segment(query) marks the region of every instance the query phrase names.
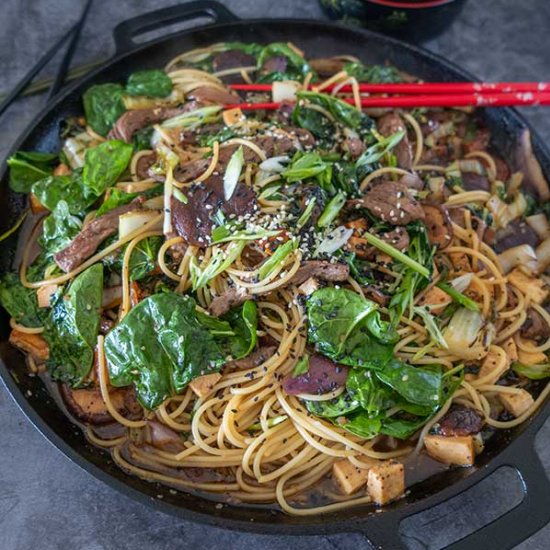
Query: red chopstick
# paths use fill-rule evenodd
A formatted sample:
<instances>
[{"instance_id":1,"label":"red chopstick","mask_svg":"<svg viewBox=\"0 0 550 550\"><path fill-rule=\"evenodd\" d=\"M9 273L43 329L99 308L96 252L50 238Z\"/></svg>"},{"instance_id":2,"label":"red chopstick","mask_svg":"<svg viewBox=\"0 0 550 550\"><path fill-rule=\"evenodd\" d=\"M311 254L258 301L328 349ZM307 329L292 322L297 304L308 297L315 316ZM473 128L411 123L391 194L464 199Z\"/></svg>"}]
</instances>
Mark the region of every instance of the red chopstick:
<instances>
[{"instance_id":1,"label":"red chopstick","mask_svg":"<svg viewBox=\"0 0 550 550\"><path fill-rule=\"evenodd\" d=\"M418 107L461 107L465 106L484 107L518 106L535 105L550 105L550 92L518 92L514 93L482 93L426 95L398 96L385 97L380 95L361 99L361 106L366 108L371 107L413 108ZM277 110L281 104L277 102L268 102L266 103L244 103L225 105L224 109L237 108L244 110ZM352 98L345 98L341 100L354 105L355 103Z\"/></svg>"},{"instance_id":2,"label":"red chopstick","mask_svg":"<svg viewBox=\"0 0 550 550\"><path fill-rule=\"evenodd\" d=\"M463 82L437 82L433 83L381 83L377 84L359 83L359 92L374 93L421 94L454 94L481 93L485 92L496 93L533 92L533 93L550 92L550 82L511 82L489 83ZM237 91L248 91L271 92L273 84L232 84L230 88ZM333 83L322 90L324 92L330 92L338 85ZM340 92L352 92L351 86L347 85L340 88Z\"/></svg>"}]
</instances>

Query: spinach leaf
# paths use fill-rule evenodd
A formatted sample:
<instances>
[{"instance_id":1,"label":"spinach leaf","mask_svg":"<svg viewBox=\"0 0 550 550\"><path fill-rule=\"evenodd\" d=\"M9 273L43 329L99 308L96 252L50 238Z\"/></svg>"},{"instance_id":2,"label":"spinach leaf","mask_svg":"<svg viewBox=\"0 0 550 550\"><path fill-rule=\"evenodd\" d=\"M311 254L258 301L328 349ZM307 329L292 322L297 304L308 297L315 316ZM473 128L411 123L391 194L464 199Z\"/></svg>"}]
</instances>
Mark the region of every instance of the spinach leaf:
<instances>
[{"instance_id":1,"label":"spinach leaf","mask_svg":"<svg viewBox=\"0 0 550 550\"><path fill-rule=\"evenodd\" d=\"M229 355L234 359L240 359L249 355L256 346L257 342L257 324L258 324L256 303L251 300L247 300L242 306L232 309L220 319L197 311L197 317L199 321L215 338L225 355Z\"/></svg>"},{"instance_id":2,"label":"spinach leaf","mask_svg":"<svg viewBox=\"0 0 550 550\"><path fill-rule=\"evenodd\" d=\"M130 281L137 281L145 278L156 268L158 252L163 243L163 238L159 236L152 236L140 241L135 247L130 257L129 264Z\"/></svg>"},{"instance_id":3,"label":"spinach leaf","mask_svg":"<svg viewBox=\"0 0 550 550\"><path fill-rule=\"evenodd\" d=\"M329 418L337 418L348 414L356 410L360 407L359 401L346 392L345 392L338 396L330 400L320 401L315 401L303 400L303 402L310 413L320 417Z\"/></svg>"},{"instance_id":4,"label":"spinach leaf","mask_svg":"<svg viewBox=\"0 0 550 550\"><path fill-rule=\"evenodd\" d=\"M392 346L377 340L386 336L382 331L384 325L377 319L379 315L376 304L354 292L346 289L326 288L315 291L310 297L307 304L309 323L308 336L310 342L314 344L317 350L333 360L339 363L351 366L378 368L390 360L393 356Z\"/></svg>"},{"instance_id":5,"label":"spinach leaf","mask_svg":"<svg viewBox=\"0 0 550 550\"><path fill-rule=\"evenodd\" d=\"M31 328L43 326L43 321L41 311L38 307L36 292L34 289L29 289L23 286L17 273L7 272L0 280L0 304L18 324Z\"/></svg>"},{"instance_id":6,"label":"spinach leaf","mask_svg":"<svg viewBox=\"0 0 550 550\"><path fill-rule=\"evenodd\" d=\"M103 288L103 265L95 264L76 277L69 287L65 295L57 294L45 324L44 336L48 343L50 356L47 365L52 377L76 387L82 386L92 367L94 358L94 349L96 345L99 327Z\"/></svg>"},{"instance_id":7,"label":"spinach leaf","mask_svg":"<svg viewBox=\"0 0 550 550\"><path fill-rule=\"evenodd\" d=\"M127 95L136 96L165 97L171 93L173 86L172 81L164 71L160 70L143 70L131 74L127 81L126 90Z\"/></svg>"},{"instance_id":8,"label":"spinach leaf","mask_svg":"<svg viewBox=\"0 0 550 550\"><path fill-rule=\"evenodd\" d=\"M61 199L56 205L53 211L43 222L43 232L39 242L43 250L50 256L66 248L82 228L82 222L78 217L71 215L67 202Z\"/></svg>"},{"instance_id":9,"label":"spinach leaf","mask_svg":"<svg viewBox=\"0 0 550 550\"><path fill-rule=\"evenodd\" d=\"M115 187L108 189L103 201L96 213L97 218L113 209L130 203L135 198L139 196L143 197L146 200L161 195L163 191L163 184L161 183L143 192L137 192L129 193Z\"/></svg>"},{"instance_id":10,"label":"spinach leaf","mask_svg":"<svg viewBox=\"0 0 550 550\"><path fill-rule=\"evenodd\" d=\"M345 65L344 69L348 74L349 76L354 77L360 82L373 83L398 83L404 81L396 67L378 65L373 65L367 66L359 62L350 62Z\"/></svg>"},{"instance_id":11,"label":"spinach leaf","mask_svg":"<svg viewBox=\"0 0 550 550\"><path fill-rule=\"evenodd\" d=\"M134 132L133 139L133 144L136 151L146 150L151 149L151 140L154 132L154 128L152 126L148 126Z\"/></svg>"},{"instance_id":12,"label":"spinach leaf","mask_svg":"<svg viewBox=\"0 0 550 550\"><path fill-rule=\"evenodd\" d=\"M421 417L407 418L399 416L393 416L382 419L382 424L380 429L380 433L403 440L408 439L426 423L428 419L427 417Z\"/></svg>"},{"instance_id":13,"label":"spinach leaf","mask_svg":"<svg viewBox=\"0 0 550 550\"><path fill-rule=\"evenodd\" d=\"M234 308L229 312L223 316L223 320L227 321L232 328L234 336L229 338L228 345L229 352L233 359L239 359L248 356L256 346L257 340L257 330L258 320L256 303L252 300L247 300L243 305L238 308Z\"/></svg>"},{"instance_id":14,"label":"spinach leaf","mask_svg":"<svg viewBox=\"0 0 550 550\"><path fill-rule=\"evenodd\" d=\"M123 99L124 88L120 84L108 83L91 86L83 95L83 102L86 120L88 125L101 136L106 136L114 124L118 119L126 110Z\"/></svg>"},{"instance_id":15,"label":"spinach leaf","mask_svg":"<svg viewBox=\"0 0 550 550\"><path fill-rule=\"evenodd\" d=\"M58 155L49 153L37 152L18 151L7 160L7 164L10 170L9 175L9 183L12 190L21 193L28 193L31 189L33 183L48 176L52 173L53 166L58 159Z\"/></svg>"},{"instance_id":16,"label":"spinach leaf","mask_svg":"<svg viewBox=\"0 0 550 550\"><path fill-rule=\"evenodd\" d=\"M392 389L386 386L379 381L371 370L354 368L350 370L346 384L346 388L349 394L360 403L363 410L373 415L378 415L397 404L396 396Z\"/></svg>"},{"instance_id":17,"label":"spinach leaf","mask_svg":"<svg viewBox=\"0 0 550 550\"><path fill-rule=\"evenodd\" d=\"M537 365L526 365L519 362L514 362L511 367L514 372L520 375L533 380L539 380L550 377L550 364L546 363Z\"/></svg>"},{"instance_id":18,"label":"spinach leaf","mask_svg":"<svg viewBox=\"0 0 550 550\"><path fill-rule=\"evenodd\" d=\"M199 376L219 371L224 362L223 355L213 336L199 321L195 311L196 303L191 297L178 295L172 292L164 292L147 297L131 310L115 328L105 338L105 349L111 384L118 387L134 384L140 402L149 409L154 409L173 393L181 393L191 380Z\"/></svg>"},{"instance_id":19,"label":"spinach leaf","mask_svg":"<svg viewBox=\"0 0 550 550\"><path fill-rule=\"evenodd\" d=\"M306 129L312 133L318 140L319 147L328 149L333 145L336 132L335 126L331 120L318 111L309 108L304 104L297 103L292 114L292 120L295 125L301 128Z\"/></svg>"},{"instance_id":20,"label":"spinach leaf","mask_svg":"<svg viewBox=\"0 0 550 550\"><path fill-rule=\"evenodd\" d=\"M104 142L97 146L86 151L83 172L83 180L90 193L94 194L98 197L104 192L106 188L113 186L121 175L126 169L133 153L133 146L118 140L111 140Z\"/></svg>"},{"instance_id":21,"label":"spinach leaf","mask_svg":"<svg viewBox=\"0 0 550 550\"><path fill-rule=\"evenodd\" d=\"M364 411L359 411L350 416L347 422L341 425L341 427L350 432L366 439L371 439L379 433L382 425L381 419L377 417L373 417Z\"/></svg>"},{"instance_id":22,"label":"spinach leaf","mask_svg":"<svg viewBox=\"0 0 550 550\"><path fill-rule=\"evenodd\" d=\"M265 61L272 57L279 56L284 56L288 61L288 67L284 73L278 72L274 72L262 75L258 82L272 82L276 80L290 80L303 78L311 69L309 65L305 59L284 43L271 43L263 48L258 55L257 62L258 69L261 69Z\"/></svg>"},{"instance_id":23,"label":"spinach leaf","mask_svg":"<svg viewBox=\"0 0 550 550\"><path fill-rule=\"evenodd\" d=\"M443 380L442 373L440 368L435 369L419 367L414 367L394 358L381 368L374 372L378 379L392 388L407 401L418 405L435 408L441 404Z\"/></svg>"},{"instance_id":24,"label":"spinach leaf","mask_svg":"<svg viewBox=\"0 0 550 550\"><path fill-rule=\"evenodd\" d=\"M358 132L362 138L370 143L374 140L371 130L374 126L374 123L370 117L353 106L339 99L329 95L321 93L309 91L301 91L297 93L298 104L296 108L300 109L307 108L307 105L301 105L301 100L317 105L327 110L342 125L353 129Z\"/></svg>"},{"instance_id":25,"label":"spinach leaf","mask_svg":"<svg viewBox=\"0 0 550 550\"><path fill-rule=\"evenodd\" d=\"M66 203L71 214L76 214L83 213L97 198L94 194L90 194L84 184L81 169L76 169L70 175L52 176L42 179L34 183L31 190L41 204L51 211L55 209L59 201L64 200Z\"/></svg>"}]
</instances>

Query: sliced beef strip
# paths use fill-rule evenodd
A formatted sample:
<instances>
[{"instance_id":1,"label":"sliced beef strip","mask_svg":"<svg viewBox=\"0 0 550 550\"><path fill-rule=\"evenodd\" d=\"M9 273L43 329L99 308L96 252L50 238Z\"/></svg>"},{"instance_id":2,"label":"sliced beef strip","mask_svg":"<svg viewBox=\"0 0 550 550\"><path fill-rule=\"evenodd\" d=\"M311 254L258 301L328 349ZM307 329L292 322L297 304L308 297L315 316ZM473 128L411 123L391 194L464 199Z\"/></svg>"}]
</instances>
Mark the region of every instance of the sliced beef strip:
<instances>
[{"instance_id":1,"label":"sliced beef strip","mask_svg":"<svg viewBox=\"0 0 550 550\"><path fill-rule=\"evenodd\" d=\"M218 72L241 67L250 67L256 65L256 59L251 55L238 50L229 50L215 55L212 61L213 72ZM222 76L219 78L227 84L234 84L243 82L242 74L237 74Z\"/></svg>"},{"instance_id":2,"label":"sliced beef strip","mask_svg":"<svg viewBox=\"0 0 550 550\"><path fill-rule=\"evenodd\" d=\"M407 136L405 123L398 114L393 112L394 113L389 113L380 118L378 122L378 131L385 137L389 136L401 130L405 131L405 135L398 145L394 149L393 151L396 156L398 167L405 169L409 169L412 167L413 157L412 149Z\"/></svg>"},{"instance_id":3,"label":"sliced beef strip","mask_svg":"<svg viewBox=\"0 0 550 550\"><path fill-rule=\"evenodd\" d=\"M240 103L242 100L240 96L236 93L228 90L223 90L213 86L201 86L196 88L187 94L187 98L204 104L231 104Z\"/></svg>"},{"instance_id":4,"label":"sliced beef strip","mask_svg":"<svg viewBox=\"0 0 550 550\"><path fill-rule=\"evenodd\" d=\"M283 381L282 386L286 393L290 395L296 395L304 393L321 395L338 389L346 383L348 372L347 368L338 364L323 356L316 354L311 354L309 361L309 367L307 372L295 377L288 375Z\"/></svg>"},{"instance_id":5,"label":"sliced beef strip","mask_svg":"<svg viewBox=\"0 0 550 550\"><path fill-rule=\"evenodd\" d=\"M347 60L335 57L328 58L318 58L310 59L308 62L311 68L321 76L325 77L329 77L341 72L348 61Z\"/></svg>"},{"instance_id":6,"label":"sliced beef strip","mask_svg":"<svg viewBox=\"0 0 550 550\"><path fill-rule=\"evenodd\" d=\"M298 270L290 280L290 284L299 285L312 277L327 281L345 281L349 275L349 266L346 264L336 263L332 263L328 261L316 260L309 261L306 261Z\"/></svg>"},{"instance_id":7,"label":"sliced beef strip","mask_svg":"<svg viewBox=\"0 0 550 550\"><path fill-rule=\"evenodd\" d=\"M104 402L99 388L91 388L73 389L65 384L59 384L60 392L65 403L68 409L74 416L83 421L99 425L114 422L113 418L108 411ZM116 410L123 415L129 418L139 418L142 414L142 409L137 401L133 387L129 386L124 388L113 388L108 392L112 403Z\"/></svg>"},{"instance_id":8,"label":"sliced beef strip","mask_svg":"<svg viewBox=\"0 0 550 550\"><path fill-rule=\"evenodd\" d=\"M535 249L539 242L539 238L535 231L526 223L515 219L514 221L510 222L507 227L497 232L495 240L494 250L499 254L508 249L524 244L529 245Z\"/></svg>"},{"instance_id":9,"label":"sliced beef strip","mask_svg":"<svg viewBox=\"0 0 550 550\"><path fill-rule=\"evenodd\" d=\"M151 153L147 155L142 155L138 160L136 164L136 175L141 179L146 179L150 177L149 169L155 164L157 157L155 153Z\"/></svg>"},{"instance_id":10,"label":"sliced beef strip","mask_svg":"<svg viewBox=\"0 0 550 550\"><path fill-rule=\"evenodd\" d=\"M407 188L417 190L422 190L424 187L424 183L420 177L415 172L410 174L406 174L401 176L399 182L406 186Z\"/></svg>"},{"instance_id":11,"label":"sliced beef strip","mask_svg":"<svg viewBox=\"0 0 550 550\"><path fill-rule=\"evenodd\" d=\"M391 231L381 234L380 237L386 242L398 250L402 251L408 249L410 241L409 235L406 229L402 227L397 227Z\"/></svg>"},{"instance_id":12,"label":"sliced beef strip","mask_svg":"<svg viewBox=\"0 0 550 550\"><path fill-rule=\"evenodd\" d=\"M414 199L404 184L400 182L387 181L383 181L365 193L360 202L363 205L375 216L394 225L402 226L406 225L415 220L423 220L425 216L422 208L419 202Z\"/></svg>"},{"instance_id":13,"label":"sliced beef strip","mask_svg":"<svg viewBox=\"0 0 550 550\"><path fill-rule=\"evenodd\" d=\"M463 436L476 434L482 429L484 422L483 417L476 410L463 406L453 405L450 409L439 422L441 434L445 436Z\"/></svg>"},{"instance_id":14,"label":"sliced beef strip","mask_svg":"<svg viewBox=\"0 0 550 550\"><path fill-rule=\"evenodd\" d=\"M253 368L263 363L277 352L277 346L273 345L274 346L267 346L261 347L253 352L245 358L229 362L226 364L226 368L238 368L243 370Z\"/></svg>"},{"instance_id":15,"label":"sliced beef strip","mask_svg":"<svg viewBox=\"0 0 550 550\"><path fill-rule=\"evenodd\" d=\"M128 205L120 206L93 220L82 229L66 248L55 254L54 259L58 266L65 272L70 272L91 256L92 256L100 244L107 238L112 235L118 230L119 216L128 212L139 209L143 201L141 198L137 198Z\"/></svg>"},{"instance_id":16,"label":"sliced beef strip","mask_svg":"<svg viewBox=\"0 0 550 550\"><path fill-rule=\"evenodd\" d=\"M461 177L463 184L464 189L467 191L475 191L480 190L490 192L490 185L489 181L487 177L473 172L462 172Z\"/></svg>"},{"instance_id":17,"label":"sliced beef strip","mask_svg":"<svg viewBox=\"0 0 550 550\"><path fill-rule=\"evenodd\" d=\"M351 133L347 133L344 142L343 146L345 150L349 153L352 159L356 160L365 150L365 146L363 142L360 137Z\"/></svg>"},{"instance_id":18,"label":"sliced beef strip","mask_svg":"<svg viewBox=\"0 0 550 550\"><path fill-rule=\"evenodd\" d=\"M550 328L544 318L534 309L530 308L527 313L527 317L521 328L520 333L523 338L533 340L539 342L547 340L550 336Z\"/></svg>"},{"instance_id":19,"label":"sliced beef strip","mask_svg":"<svg viewBox=\"0 0 550 550\"><path fill-rule=\"evenodd\" d=\"M188 244L205 247L208 243L213 225L211 218L219 209L228 217L232 215L239 216L253 213L257 209L256 196L255 192L243 183L239 182L230 200L226 201L224 197L223 178L219 175L213 175L204 181L191 187L186 194L188 200L187 205L172 196L171 203L172 221L178 235L184 238Z\"/></svg>"},{"instance_id":20,"label":"sliced beef strip","mask_svg":"<svg viewBox=\"0 0 550 550\"><path fill-rule=\"evenodd\" d=\"M222 294L214 298L210 304L208 309L211 315L218 317L228 312L231 308L239 306L249 299L251 299L251 296L244 287L232 287Z\"/></svg>"},{"instance_id":21,"label":"sliced beef strip","mask_svg":"<svg viewBox=\"0 0 550 550\"><path fill-rule=\"evenodd\" d=\"M132 141L133 136L135 132L150 125L155 124L176 116L185 112L185 108L161 107L129 110L122 114L116 122L108 135L109 139L118 139L128 143Z\"/></svg>"},{"instance_id":22,"label":"sliced beef strip","mask_svg":"<svg viewBox=\"0 0 550 550\"><path fill-rule=\"evenodd\" d=\"M283 124L288 124L292 120L292 116L295 105L295 103L287 100L283 100L280 105L280 106L274 113L274 119Z\"/></svg>"}]
</instances>

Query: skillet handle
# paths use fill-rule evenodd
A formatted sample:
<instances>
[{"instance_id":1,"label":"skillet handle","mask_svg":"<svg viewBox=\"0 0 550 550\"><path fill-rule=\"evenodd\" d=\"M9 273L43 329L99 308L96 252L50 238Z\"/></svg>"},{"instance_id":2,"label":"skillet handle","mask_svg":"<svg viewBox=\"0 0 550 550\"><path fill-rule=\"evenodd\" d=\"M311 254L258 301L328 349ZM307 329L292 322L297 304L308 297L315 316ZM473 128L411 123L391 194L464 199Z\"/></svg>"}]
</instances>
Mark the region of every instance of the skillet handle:
<instances>
[{"instance_id":1,"label":"skillet handle","mask_svg":"<svg viewBox=\"0 0 550 550\"><path fill-rule=\"evenodd\" d=\"M238 17L220 3L212 0L203 0L184 3L143 14L125 21L116 26L113 33L117 54L125 53L139 46L133 39L136 35L176 23L188 21L199 18L210 17L214 23L224 24L239 21Z\"/></svg>"},{"instance_id":2,"label":"skillet handle","mask_svg":"<svg viewBox=\"0 0 550 550\"><path fill-rule=\"evenodd\" d=\"M502 465L508 465L517 470L523 485L524 498L517 506L480 529L448 546L445 550L470 550L474 548L482 548L486 550L505 550L513 548L545 526L550 519L550 481L540 460L535 450L531 447L526 449L519 457L508 461L504 461Z\"/></svg>"}]
</instances>

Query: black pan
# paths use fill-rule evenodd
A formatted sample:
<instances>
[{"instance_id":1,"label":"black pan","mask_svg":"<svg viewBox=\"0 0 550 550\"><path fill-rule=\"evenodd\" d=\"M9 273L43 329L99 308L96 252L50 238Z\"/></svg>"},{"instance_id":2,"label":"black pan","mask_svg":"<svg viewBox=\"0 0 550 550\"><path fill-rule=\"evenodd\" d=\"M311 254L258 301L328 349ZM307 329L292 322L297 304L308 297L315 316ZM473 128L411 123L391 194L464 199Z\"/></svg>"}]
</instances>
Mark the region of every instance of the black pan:
<instances>
[{"instance_id":1,"label":"black pan","mask_svg":"<svg viewBox=\"0 0 550 550\"><path fill-rule=\"evenodd\" d=\"M107 454L91 446L57 406L39 378L28 376L23 356L7 344L9 325L4 315L0 320L0 373L11 395L38 430L68 457L83 468L122 493L148 505L184 519L227 528L274 534L311 535L351 532L363 533L377 547L396 550L403 547L399 534L399 524L406 517L445 501L472 486L502 466L509 465L517 470L524 484L525 496L518 506L490 524L449 547L455 549L503 550L514 546L545 525L550 518L550 484L533 447L535 435L550 412L549 402L532 418L515 429L500 432L491 439L475 467L445 472L413 486L405 498L387 507L379 514L370 506L321 516L293 517L264 508L224 506L219 510L212 501L185 493L172 494L166 487L127 475L112 463ZM56 151L59 147L59 130L62 119L81 113L81 95L90 84L124 80L130 73L139 69L163 66L170 58L183 51L221 41L292 41L311 55L355 54L367 62L389 61L406 71L432 81L473 80L472 76L433 54L374 33L320 22L289 20L239 20L219 3L203 1L183 4L137 17L118 25L114 34L117 51L113 59L58 96L41 114L15 145L13 149ZM487 123L493 133L496 145L506 151L512 148L519 133L528 124L512 109L493 109L486 112ZM177 22L189 21L206 16L214 20L213 24L169 35L145 44L135 44L133 36ZM0 192L1 208L0 233L8 228L23 208L25 199L10 192L4 170ZM5 271L13 263L16 241L15 237L1 244L0 267ZM550 156L537 136L533 134L535 151L548 178L550 175Z\"/></svg>"}]
</instances>

